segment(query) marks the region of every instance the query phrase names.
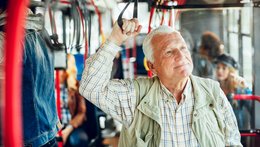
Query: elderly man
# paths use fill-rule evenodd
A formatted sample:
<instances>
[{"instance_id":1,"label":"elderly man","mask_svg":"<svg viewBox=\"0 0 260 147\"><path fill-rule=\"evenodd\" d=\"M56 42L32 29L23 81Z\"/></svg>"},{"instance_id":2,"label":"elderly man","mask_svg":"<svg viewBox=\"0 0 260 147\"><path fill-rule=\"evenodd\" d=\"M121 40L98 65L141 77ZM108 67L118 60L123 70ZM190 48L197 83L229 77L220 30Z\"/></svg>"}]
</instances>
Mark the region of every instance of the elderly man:
<instances>
[{"instance_id":1,"label":"elderly man","mask_svg":"<svg viewBox=\"0 0 260 147\"><path fill-rule=\"evenodd\" d=\"M211 80L197 77L191 75L193 66L190 54L182 37L178 32L166 26L162 26L152 31L145 39L143 45L145 55L149 61L148 66L156 76L152 78L143 78L132 80L110 80L110 76L113 60L117 52L120 51L120 46L128 37L139 34L141 27L136 19L124 20L122 31L116 23L111 34L107 41L100 48L98 52L87 60L81 82L80 93L86 98L104 111L123 123L123 126L120 137L119 146L126 147L147 147L156 147L160 146L164 147L177 146L195 147L200 146L204 147L241 146L239 133L235 117L231 107L224 94L217 83Z\"/></svg>"}]
</instances>

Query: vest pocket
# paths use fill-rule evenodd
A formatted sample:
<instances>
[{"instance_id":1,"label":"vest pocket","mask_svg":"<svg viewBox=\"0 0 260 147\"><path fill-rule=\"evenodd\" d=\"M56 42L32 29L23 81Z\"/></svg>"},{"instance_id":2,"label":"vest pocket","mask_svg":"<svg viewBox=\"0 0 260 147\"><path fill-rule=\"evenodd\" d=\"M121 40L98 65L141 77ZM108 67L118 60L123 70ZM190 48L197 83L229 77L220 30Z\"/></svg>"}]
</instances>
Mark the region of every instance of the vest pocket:
<instances>
[{"instance_id":1,"label":"vest pocket","mask_svg":"<svg viewBox=\"0 0 260 147\"><path fill-rule=\"evenodd\" d=\"M151 138L152 138L153 134L150 133L148 134L142 139L141 137L137 137L137 147L147 147L149 142L150 142Z\"/></svg>"},{"instance_id":2,"label":"vest pocket","mask_svg":"<svg viewBox=\"0 0 260 147\"><path fill-rule=\"evenodd\" d=\"M223 147L225 146L224 131L222 134L223 127L222 123L222 119L216 112L215 114L215 110L209 107L203 107L205 108L201 108L197 113L198 115L193 127L194 131L195 132L199 142L200 143L202 147Z\"/></svg>"}]
</instances>

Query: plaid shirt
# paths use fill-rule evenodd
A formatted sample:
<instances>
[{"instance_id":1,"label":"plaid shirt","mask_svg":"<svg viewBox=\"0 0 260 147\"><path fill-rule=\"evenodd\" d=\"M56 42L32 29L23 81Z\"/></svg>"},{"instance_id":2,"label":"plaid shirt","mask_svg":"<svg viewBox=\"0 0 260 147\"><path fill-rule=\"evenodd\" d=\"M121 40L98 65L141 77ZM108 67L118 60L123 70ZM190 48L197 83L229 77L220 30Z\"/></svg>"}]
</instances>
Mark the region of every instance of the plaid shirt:
<instances>
[{"instance_id":1,"label":"plaid shirt","mask_svg":"<svg viewBox=\"0 0 260 147\"><path fill-rule=\"evenodd\" d=\"M192 116L194 107L194 103L195 99L192 91L192 87L189 79L184 90L181 101L180 100L179 105L173 95L169 92L165 86L161 83L161 97L159 102L160 102L161 113L162 123L162 133L160 145L161 147L165 147L169 146L176 147L188 146L197 147L199 146L198 142L193 132L191 127L192 123Z\"/></svg>"},{"instance_id":2,"label":"plaid shirt","mask_svg":"<svg viewBox=\"0 0 260 147\"><path fill-rule=\"evenodd\" d=\"M68 90L66 86L61 84L60 87L60 94L61 108L60 106L61 110L61 121L63 126L67 126L65 125L69 124L70 120L71 120L71 116L68 105Z\"/></svg>"},{"instance_id":3,"label":"plaid shirt","mask_svg":"<svg viewBox=\"0 0 260 147\"><path fill-rule=\"evenodd\" d=\"M136 95L133 81L129 79L127 80L110 80L110 75L112 68L113 60L116 54L121 48L112 43L108 42L102 45L98 52L92 56L86 61L86 65L83 74L80 85L80 92L82 95L111 116L121 122L126 126L130 125L132 121L134 116L134 112L137 106L136 99ZM162 125L163 123L162 132L160 146L192 146L196 147L199 146L196 138L192 131L191 124L193 110L194 100L190 79L183 93L183 99L178 105L176 101L167 89L162 85L161 98L160 98ZM237 134L230 132L226 132L225 136L226 144L228 145L233 144L239 144L237 138ZM231 124L235 119L233 115L231 116L225 116L224 122ZM223 100L223 104L227 105L226 104ZM224 94L222 98L225 98ZM235 131L238 128L234 128Z\"/></svg>"}]
</instances>

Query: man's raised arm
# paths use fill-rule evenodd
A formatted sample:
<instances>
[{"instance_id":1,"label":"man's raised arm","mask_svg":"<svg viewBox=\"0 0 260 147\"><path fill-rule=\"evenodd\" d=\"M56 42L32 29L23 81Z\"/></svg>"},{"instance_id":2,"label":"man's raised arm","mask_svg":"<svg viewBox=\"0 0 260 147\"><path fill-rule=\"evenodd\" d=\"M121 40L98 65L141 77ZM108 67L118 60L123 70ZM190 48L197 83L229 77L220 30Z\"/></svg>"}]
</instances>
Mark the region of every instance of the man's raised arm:
<instances>
[{"instance_id":1,"label":"man's raised arm","mask_svg":"<svg viewBox=\"0 0 260 147\"><path fill-rule=\"evenodd\" d=\"M113 60L117 52L121 50L120 45L127 39L140 33L141 27L136 19L132 19L130 20L124 20L122 30L116 22L111 33L108 39L99 49L95 54L86 60L85 67L82 77L79 90L81 95L90 101L105 112L109 114L114 118L122 122L127 125L131 123L136 105L136 98L135 94L134 85L131 80L110 80L111 70L112 70Z\"/></svg>"}]
</instances>

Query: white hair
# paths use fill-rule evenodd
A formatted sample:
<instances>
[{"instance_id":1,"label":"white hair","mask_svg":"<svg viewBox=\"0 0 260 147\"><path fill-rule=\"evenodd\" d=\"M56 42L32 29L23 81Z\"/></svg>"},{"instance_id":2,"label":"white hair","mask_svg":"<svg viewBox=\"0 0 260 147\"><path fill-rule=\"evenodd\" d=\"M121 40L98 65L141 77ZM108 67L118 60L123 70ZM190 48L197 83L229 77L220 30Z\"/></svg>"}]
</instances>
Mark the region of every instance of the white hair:
<instances>
[{"instance_id":1,"label":"white hair","mask_svg":"<svg viewBox=\"0 0 260 147\"><path fill-rule=\"evenodd\" d=\"M155 29L150 32L145 38L143 42L143 51L147 60L153 63L154 61L153 51L154 49L152 45L152 39L155 35L164 34L178 33L179 35L179 32L168 26L164 25L162 25Z\"/></svg>"}]
</instances>

